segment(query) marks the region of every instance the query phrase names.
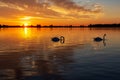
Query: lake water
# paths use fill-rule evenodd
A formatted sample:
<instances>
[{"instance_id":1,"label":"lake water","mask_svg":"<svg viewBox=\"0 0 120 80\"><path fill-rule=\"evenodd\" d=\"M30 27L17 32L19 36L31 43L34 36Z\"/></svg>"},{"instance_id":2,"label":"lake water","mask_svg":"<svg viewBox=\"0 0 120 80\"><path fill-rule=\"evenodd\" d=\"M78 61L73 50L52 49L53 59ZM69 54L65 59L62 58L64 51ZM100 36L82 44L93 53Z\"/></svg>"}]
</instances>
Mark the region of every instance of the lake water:
<instances>
[{"instance_id":1,"label":"lake water","mask_svg":"<svg viewBox=\"0 0 120 80\"><path fill-rule=\"evenodd\" d=\"M0 31L0 80L120 80L120 29L116 29L96 28L92 29L88 28L48 28L18 28L1 28ZM98 36L102 38L103 34L107 34L106 39L105 41L97 42L93 41L93 37L94 38ZM59 37L62 36L66 39L64 41L54 42L50 39L54 37Z\"/></svg>"}]
</instances>

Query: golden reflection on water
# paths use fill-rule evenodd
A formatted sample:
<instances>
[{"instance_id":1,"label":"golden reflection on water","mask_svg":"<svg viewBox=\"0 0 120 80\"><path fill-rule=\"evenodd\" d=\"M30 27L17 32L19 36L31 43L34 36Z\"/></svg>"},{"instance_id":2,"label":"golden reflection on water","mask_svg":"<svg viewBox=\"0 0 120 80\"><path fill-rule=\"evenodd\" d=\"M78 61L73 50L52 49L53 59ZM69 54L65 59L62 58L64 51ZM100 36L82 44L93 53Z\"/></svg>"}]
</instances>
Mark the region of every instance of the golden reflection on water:
<instances>
[{"instance_id":1,"label":"golden reflection on water","mask_svg":"<svg viewBox=\"0 0 120 80\"><path fill-rule=\"evenodd\" d=\"M24 29L24 34L26 38L28 35L31 35L27 32L29 32L29 30L26 26Z\"/></svg>"},{"instance_id":2,"label":"golden reflection on water","mask_svg":"<svg viewBox=\"0 0 120 80\"><path fill-rule=\"evenodd\" d=\"M20 33L19 37L24 38L28 39L26 38L32 38L33 36L33 34L32 34L34 30L32 30L32 29L27 27L23 27L20 31Z\"/></svg>"},{"instance_id":3,"label":"golden reflection on water","mask_svg":"<svg viewBox=\"0 0 120 80\"><path fill-rule=\"evenodd\" d=\"M13 80L19 79L27 77L36 76L43 76L44 78L48 76L53 75L59 78L59 79L53 79L56 80L62 79L63 77L58 74L58 73L66 71L70 71L71 69L68 65L72 63L74 63L75 56L79 54L76 53L78 53L82 56L87 55L89 56L93 54L92 52L102 50L106 48L109 48L109 46L119 46L119 40L120 38L118 37L120 32L119 33L120 30L91 30L88 28L76 29L78 28L72 29L63 29L65 28L57 29L52 28L54 29L45 28L47 29L41 28L30 28L24 27L26 28L9 28L1 29L0 32L0 60L1 64L0 69L0 75L5 75L2 77L0 77L0 80L12 79ZM103 42L94 42L93 39L94 37L99 36L103 36L104 33L108 34L107 35L106 46L104 46ZM62 44L59 42L52 42L51 39L53 37L61 37L59 36L64 36L65 38L65 42L66 43ZM45 79L48 80L53 80L51 79Z\"/></svg>"},{"instance_id":4,"label":"golden reflection on water","mask_svg":"<svg viewBox=\"0 0 120 80\"><path fill-rule=\"evenodd\" d=\"M88 28L76 29L78 28L74 29L63 29L65 28L57 29L51 29L47 28L49 29L40 28L36 29L37 28L29 28L26 27L22 28L18 28L20 29L14 28L16 29L10 28L1 29L0 34L0 38L1 44L0 49L5 50L5 48L8 48L10 51L10 48L14 48L15 50L15 48L19 50L21 48L25 49L26 47L30 49L37 49L35 48L40 47L40 43L43 48L44 46L44 50L51 49L55 50L55 49L68 47L73 46L79 47L84 45L88 45L92 47L94 48L92 49L98 50L96 49L104 48L105 44L106 46L107 44L110 40L114 41L114 45L115 43L116 45L115 41L116 42L118 42L119 38L120 37L117 37L119 33L119 30L111 30L113 29L107 30L99 30L101 29L92 30ZM65 38L65 43L63 44L59 43L61 42L56 43L52 42L51 39L53 37L61 37L59 36L64 36ZM104 42L95 42L94 43L93 38L98 36L101 37L106 33L107 35L107 40ZM7 44L11 45L12 47L7 46ZM17 46L18 45L20 46Z\"/></svg>"}]
</instances>

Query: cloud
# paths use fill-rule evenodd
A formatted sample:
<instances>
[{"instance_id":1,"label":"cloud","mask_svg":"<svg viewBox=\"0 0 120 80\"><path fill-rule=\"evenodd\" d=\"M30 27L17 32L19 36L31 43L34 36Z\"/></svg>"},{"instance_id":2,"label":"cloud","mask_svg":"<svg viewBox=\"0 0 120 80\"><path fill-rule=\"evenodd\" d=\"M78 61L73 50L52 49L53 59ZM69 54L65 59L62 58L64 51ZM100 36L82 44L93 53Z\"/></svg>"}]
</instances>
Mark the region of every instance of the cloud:
<instances>
[{"instance_id":1,"label":"cloud","mask_svg":"<svg viewBox=\"0 0 120 80\"><path fill-rule=\"evenodd\" d=\"M6 14L7 15L5 12L9 11L9 13L12 13L8 16L12 16L16 14L17 15L22 15L33 16L37 17L50 18L62 18L60 19L65 18L63 19L72 18L88 18L92 16L92 17L96 15L99 15L100 12L101 14L102 6L98 4L90 5L82 6L81 4L77 4L74 0L0 0L0 10L2 10L4 14L1 15L1 16Z\"/></svg>"},{"instance_id":2,"label":"cloud","mask_svg":"<svg viewBox=\"0 0 120 80\"><path fill-rule=\"evenodd\" d=\"M102 6L99 4L93 4L89 5L88 2L87 2L85 6L82 5L77 3L72 0L62 0L64 1L58 0L46 0L50 2L51 2L51 6L49 6L49 10L50 9L54 11L63 14L61 15L65 17L76 18L88 18L93 17L100 14L101 12L102 14Z\"/></svg>"},{"instance_id":3,"label":"cloud","mask_svg":"<svg viewBox=\"0 0 120 80\"><path fill-rule=\"evenodd\" d=\"M0 7L5 7L18 10L22 10L20 11L25 10L23 8L15 4L10 3L6 3L1 1L0 3Z\"/></svg>"}]
</instances>

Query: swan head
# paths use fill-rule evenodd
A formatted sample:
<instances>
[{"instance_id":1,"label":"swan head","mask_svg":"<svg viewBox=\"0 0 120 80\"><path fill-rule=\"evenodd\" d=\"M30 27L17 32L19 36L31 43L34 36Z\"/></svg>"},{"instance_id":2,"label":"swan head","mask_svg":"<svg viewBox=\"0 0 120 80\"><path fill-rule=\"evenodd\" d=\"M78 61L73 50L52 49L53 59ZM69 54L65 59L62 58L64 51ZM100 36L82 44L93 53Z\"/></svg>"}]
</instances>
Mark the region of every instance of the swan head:
<instances>
[{"instance_id":1,"label":"swan head","mask_svg":"<svg viewBox=\"0 0 120 80\"><path fill-rule=\"evenodd\" d=\"M106 36L106 34L103 35Z\"/></svg>"},{"instance_id":2,"label":"swan head","mask_svg":"<svg viewBox=\"0 0 120 80\"><path fill-rule=\"evenodd\" d=\"M105 40L106 34L103 35L103 40Z\"/></svg>"}]
</instances>

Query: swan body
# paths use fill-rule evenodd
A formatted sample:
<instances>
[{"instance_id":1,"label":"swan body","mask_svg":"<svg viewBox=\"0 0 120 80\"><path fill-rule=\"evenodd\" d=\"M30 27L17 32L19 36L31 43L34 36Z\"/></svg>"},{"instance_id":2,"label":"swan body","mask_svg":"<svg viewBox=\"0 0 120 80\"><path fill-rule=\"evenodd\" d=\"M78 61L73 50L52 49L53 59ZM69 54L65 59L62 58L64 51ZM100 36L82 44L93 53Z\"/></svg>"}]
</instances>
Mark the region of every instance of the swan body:
<instances>
[{"instance_id":1,"label":"swan body","mask_svg":"<svg viewBox=\"0 0 120 80\"><path fill-rule=\"evenodd\" d=\"M97 37L93 39L95 40L93 41L102 41L103 39L99 37Z\"/></svg>"},{"instance_id":2,"label":"swan body","mask_svg":"<svg viewBox=\"0 0 120 80\"><path fill-rule=\"evenodd\" d=\"M99 42L105 40L106 33L105 35L104 33L103 38L99 37L94 38L94 41Z\"/></svg>"},{"instance_id":3,"label":"swan body","mask_svg":"<svg viewBox=\"0 0 120 80\"><path fill-rule=\"evenodd\" d=\"M54 42L59 42L59 41L63 43L64 43L64 39L65 40L63 36L59 37L61 38L55 37L53 37L52 40Z\"/></svg>"},{"instance_id":4,"label":"swan body","mask_svg":"<svg viewBox=\"0 0 120 80\"><path fill-rule=\"evenodd\" d=\"M57 42L61 40L57 37L53 37L52 40L53 42Z\"/></svg>"}]
</instances>

